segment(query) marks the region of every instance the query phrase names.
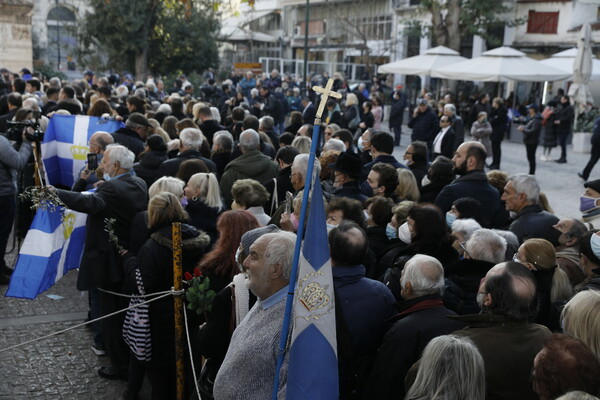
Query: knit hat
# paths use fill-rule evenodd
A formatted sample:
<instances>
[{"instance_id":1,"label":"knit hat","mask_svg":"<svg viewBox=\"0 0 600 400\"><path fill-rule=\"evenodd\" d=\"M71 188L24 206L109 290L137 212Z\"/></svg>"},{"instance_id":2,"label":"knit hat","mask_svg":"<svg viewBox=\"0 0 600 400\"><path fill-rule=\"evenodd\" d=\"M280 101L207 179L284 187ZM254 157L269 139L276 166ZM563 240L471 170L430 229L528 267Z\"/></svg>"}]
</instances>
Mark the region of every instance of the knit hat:
<instances>
[{"instance_id":1,"label":"knit hat","mask_svg":"<svg viewBox=\"0 0 600 400\"><path fill-rule=\"evenodd\" d=\"M158 135L151 135L147 140L147 144L151 151L162 151L166 152L167 151L167 147L162 137Z\"/></svg>"},{"instance_id":2,"label":"knit hat","mask_svg":"<svg viewBox=\"0 0 600 400\"><path fill-rule=\"evenodd\" d=\"M279 232L280 230L275 224L271 224L266 226L253 229L243 234L241 238L241 244L243 248L242 254L244 258L248 256L250 247L257 239L266 234Z\"/></svg>"},{"instance_id":3,"label":"knit hat","mask_svg":"<svg viewBox=\"0 0 600 400\"><path fill-rule=\"evenodd\" d=\"M584 183L584 187L588 188L588 187L600 193L600 179L596 179L598 180L589 181Z\"/></svg>"}]
</instances>

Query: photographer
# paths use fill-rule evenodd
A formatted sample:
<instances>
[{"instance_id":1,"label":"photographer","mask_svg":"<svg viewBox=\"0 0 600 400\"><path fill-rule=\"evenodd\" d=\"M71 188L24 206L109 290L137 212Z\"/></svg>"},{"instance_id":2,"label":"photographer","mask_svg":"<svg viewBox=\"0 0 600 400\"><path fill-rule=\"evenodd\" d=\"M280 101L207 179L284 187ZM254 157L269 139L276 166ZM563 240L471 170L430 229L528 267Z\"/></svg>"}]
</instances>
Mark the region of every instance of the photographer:
<instances>
[{"instance_id":1,"label":"photographer","mask_svg":"<svg viewBox=\"0 0 600 400\"><path fill-rule=\"evenodd\" d=\"M8 240L12 227L15 215L16 206L15 195L17 194L16 181L16 171L21 170L25 167L32 151L32 146L26 135L27 131L33 128L22 128L21 137L17 137L17 144L13 145L6 136L0 134L0 250L2 257L0 267L0 284L7 284L9 280L9 276L12 272L12 269L8 268L4 260L4 256ZM29 115L25 117L34 115L31 111L27 112L22 110ZM13 130L18 128L14 126Z\"/></svg>"}]
</instances>

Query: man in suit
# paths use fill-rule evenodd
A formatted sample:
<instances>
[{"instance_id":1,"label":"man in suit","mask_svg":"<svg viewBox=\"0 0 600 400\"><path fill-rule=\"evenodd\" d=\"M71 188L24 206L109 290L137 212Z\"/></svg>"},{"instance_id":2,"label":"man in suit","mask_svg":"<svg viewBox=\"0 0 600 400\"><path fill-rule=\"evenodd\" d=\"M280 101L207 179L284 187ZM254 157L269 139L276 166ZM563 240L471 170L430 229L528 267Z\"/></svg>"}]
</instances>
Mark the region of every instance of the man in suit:
<instances>
[{"instance_id":1,"label":"man in suit","mask_svg":"<svg viewBox=\"0 0 600 400\"><path fill-rule=\"evenodd\" d=\"M313 124L316 114L316 109L312 102L311 102L309 98L303 98L301 102L303 109L302 114L302 118L305 124Z\"/></svg>"},{"instance_id":2,"label":"man in suit","mask_svg":"<svg viewBox=\"0 0 600 400\"><path fill-rule=\"evenodd\" d=\"M86 225L86 239L77 282L77 290L93 290L99 288L116 292L121 292L123 284L123 274L115 244L110 243L106 227L105 219L110 218L114 219L114 232L121 245L128 244L133 217L147 207L147 186L142 179L133 175L134 154L122 145L108 145L100 166L104 172L105 181L94 193L86 194L52 188L69 209L88 214ZM112 367L102 367L97 371L102 377L110 379L127 379L128 371L129 350L122 338L122 328L125 313L101 320L104 345L111 361ZM100 314L104 316L128 306L127 299L100 291L98 295Z\"/></svg>"},{"instance_id":3,"label":"man in suit","mask_svg":"<svg viewBox=\"0 0 600 400\"><path fill-rule=\"evenodd\" d=\"M455 148L455 133L451 123L450 117L446 115L442 115L439 123L440 127L440 131L436 136L433 141L432 150L433 155L432 159L435 159L437 156L442 155L446 157L451 159L453 157Z\"/></svg>"}]
</instances>

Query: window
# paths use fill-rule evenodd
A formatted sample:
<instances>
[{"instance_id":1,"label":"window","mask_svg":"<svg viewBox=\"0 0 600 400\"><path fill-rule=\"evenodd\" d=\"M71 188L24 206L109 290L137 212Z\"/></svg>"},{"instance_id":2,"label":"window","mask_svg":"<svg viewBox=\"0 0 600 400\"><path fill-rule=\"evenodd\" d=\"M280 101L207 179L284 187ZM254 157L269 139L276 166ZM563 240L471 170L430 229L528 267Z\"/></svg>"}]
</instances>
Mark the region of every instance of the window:
<instances>
[{"instance_id":1,"label":"window","mask_svg":"<svg viewBox=\"0 0 600 400\"><path fill-rule=\"evenodd\" d=\"M390 14L370 17L356 18L352 20L352 28L360 33L359 35L354 35L358 40L360 35L364 35L367 40L387 40L391 39L392 25L392 18Z\"/></svg>"},{"instance_id":2,"label":"window","mask_svg":"<svg viewBox=\"0 0 600 400\"><path fill-rule=\"evenodd\" d=\"M559 16L559 12L539 12L530 10L528 20L527 33L549 34L553 34L557 33L558 20Z\"/></svg>"}]
</instances>

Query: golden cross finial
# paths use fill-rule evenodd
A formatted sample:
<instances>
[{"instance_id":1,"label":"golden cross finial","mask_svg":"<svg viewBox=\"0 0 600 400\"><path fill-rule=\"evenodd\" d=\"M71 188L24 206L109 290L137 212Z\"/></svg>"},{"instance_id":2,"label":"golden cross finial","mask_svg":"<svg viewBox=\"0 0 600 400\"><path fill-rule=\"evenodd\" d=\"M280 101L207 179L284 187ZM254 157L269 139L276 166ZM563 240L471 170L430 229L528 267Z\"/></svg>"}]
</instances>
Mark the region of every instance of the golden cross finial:
<instances>
[{"instance_id":1,"label":"golden cross finial","mask_svg":"<svg viewBox=\"0 0 600 400\"><path fill-rule=\"evenodd\" d=\"M334 81L331 77L327 83L325 88L318 86L313 86L313 90L318 93L322 93L320 101L319 106L316 113L316 119L320 120L329 96L339 99L343 98L341 94L331 90Z\"/></svg>"}]
</instances>

